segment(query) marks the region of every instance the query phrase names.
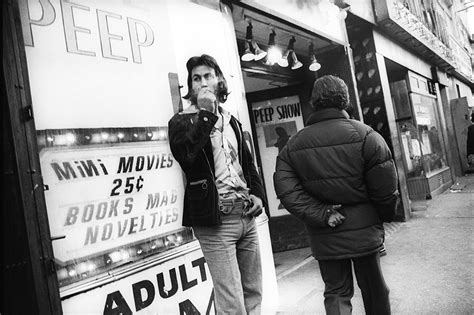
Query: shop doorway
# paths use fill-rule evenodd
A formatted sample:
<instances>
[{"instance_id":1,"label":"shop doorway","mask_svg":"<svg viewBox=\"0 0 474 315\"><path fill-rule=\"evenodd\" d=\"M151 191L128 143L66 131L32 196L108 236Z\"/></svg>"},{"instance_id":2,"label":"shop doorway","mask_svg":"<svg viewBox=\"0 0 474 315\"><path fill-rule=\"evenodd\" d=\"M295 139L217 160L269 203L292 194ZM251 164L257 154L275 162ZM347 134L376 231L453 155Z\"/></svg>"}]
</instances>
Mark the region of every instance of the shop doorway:
<instances>
[{"instance_id":1,"label":"shop doorway","mask_svg":"<svg viewBox=\"0 0 474 315\"><path fill-rule=\"evenodd\" d=\"M304 225L290 214L279 201L274 191L273 176L277 155L289 139L306 126L305 122L313 110L309 103L313 82L319 77L326 74L338 75L348 83L352 99L357 109L358 99L355 94L348 49L322 36L289 24L260 12L234 6L233 16L247 105L251 123L252 135L256 161L265 186L266 194L266 213L268 217L273 251L275 252L308 246ZM359 118L357 110L351 113Z\"/></svg>"}]
</instances>

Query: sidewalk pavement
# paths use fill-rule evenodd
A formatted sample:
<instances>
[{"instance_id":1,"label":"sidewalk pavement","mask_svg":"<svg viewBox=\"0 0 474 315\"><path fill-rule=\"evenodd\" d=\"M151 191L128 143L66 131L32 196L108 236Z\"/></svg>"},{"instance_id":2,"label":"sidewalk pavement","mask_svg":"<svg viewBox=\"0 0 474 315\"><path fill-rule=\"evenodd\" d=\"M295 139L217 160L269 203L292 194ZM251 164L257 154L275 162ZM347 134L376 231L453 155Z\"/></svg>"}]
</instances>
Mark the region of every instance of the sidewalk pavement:
<instances>
[{"instance_id":1,"label":"sidewalk pavement","mask_svg":"<svg viewBox=\"0 0 474 315\"><path fill-rule=\"evenodd\" d=\"M392 314L474 314L473 268L474 184L474 175L458 178L452 188L428 201L419 201L412 204L413 217L406 222L398 222L386 224L386 243L387 255L381 258L382 267L386 281L390 289L390 295ZM278 285L280 306L277 314L283 315L314 314L325 314L323 298L324 285L320 275L317 261L313 259L309 247L274 254ZM353 314L365 314L360 290L355 283L355 294L352 300Z\"/></svg>"}]
</instances>

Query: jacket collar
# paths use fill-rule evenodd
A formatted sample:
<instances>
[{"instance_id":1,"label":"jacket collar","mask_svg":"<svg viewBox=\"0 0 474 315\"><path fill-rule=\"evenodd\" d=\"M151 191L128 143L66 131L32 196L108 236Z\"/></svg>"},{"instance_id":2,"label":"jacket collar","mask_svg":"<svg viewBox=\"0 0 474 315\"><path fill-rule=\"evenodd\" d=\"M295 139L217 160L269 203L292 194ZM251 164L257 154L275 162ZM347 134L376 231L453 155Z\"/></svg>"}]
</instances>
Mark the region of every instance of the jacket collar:
<instances>
[{"instance_id":1,"label":"jacket collar","mask_svg":"<svg viewBox=\"0 0 474 315\"><path fill-rule=\"evenodd\" d=\"M342 110L334 108L327 108L319 110L318 110L312 113L309 117L305 125L309 125L322 121L334 119L348 119L349 117L348 113L344 110Z\"/></svg>"}]
</instances>

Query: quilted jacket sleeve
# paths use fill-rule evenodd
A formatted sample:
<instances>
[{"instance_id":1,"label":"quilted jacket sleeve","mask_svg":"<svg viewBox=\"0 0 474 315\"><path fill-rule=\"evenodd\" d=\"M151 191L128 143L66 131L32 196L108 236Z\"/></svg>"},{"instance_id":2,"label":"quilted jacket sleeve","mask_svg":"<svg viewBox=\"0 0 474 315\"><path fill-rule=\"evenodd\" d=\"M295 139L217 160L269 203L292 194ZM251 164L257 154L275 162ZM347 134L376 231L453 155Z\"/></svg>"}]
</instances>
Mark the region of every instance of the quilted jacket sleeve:
<instances>
[{"instance_id":1,"label":"quilted jacket sleeve","mask_svg":"<svg viewBox=\"0 0 474 315\"><path fill-rule=\"evenodd\" d=\"M286 146L280 153L277 158L276 165L276 170L273 177L275 190L278 198L287 210L308 225L315 227L327 227L327 221L332 209L332 205L326 204L321 202L305 191L305 190L300 181L298 176L292 166L288 150L288 146Z\"/></svg>"},{"instance_id":2,"label":"quilted jacket sleeve","mask_svg":"<svg viewBox=\"0 0 474 315\"><path fill-rule=\"evenodd\" d=\"M380 218L383 222L390 222L393 220L399 199L398 184L398 178L394 162L390 151L383 137L375 131L370 130L365 138L363 152L365 163L365 180L370 200L375 204Z\"/></svg>"},{"instance_id":3,"label":"quilted jacket sleeve","mask_svg":"<svg viewBox=\"0 0 474 315\"><path fill-rule=\"evenodd\" d=\"M194 114L175 114L168 123L168 130L170 147L173 155L180 164L183 169L191 167L198 155L210 138L210 134L214 125L218 119L216 115L209 111L201 110Z\"/></svg>"}]
</instances>

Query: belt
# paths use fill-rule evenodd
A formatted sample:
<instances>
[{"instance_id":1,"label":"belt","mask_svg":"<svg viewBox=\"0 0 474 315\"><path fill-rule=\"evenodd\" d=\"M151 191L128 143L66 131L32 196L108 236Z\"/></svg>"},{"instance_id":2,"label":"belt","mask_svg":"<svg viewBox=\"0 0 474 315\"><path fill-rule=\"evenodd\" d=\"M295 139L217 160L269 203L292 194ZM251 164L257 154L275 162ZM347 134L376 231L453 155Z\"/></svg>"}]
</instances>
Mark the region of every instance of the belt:
<instances>
[{"instance_id":1,"label":"belt","mask_svg":"<svg viewBox=\"0 0 474 315\"><path fill-rule=\"evenodd\" d=\"M250 201L246 199L238 198L234 199L221 199L219 202L219 210L224 214L228 214L234 211L239 211L240 213L247 209L250 205Z\"/></svg>"}]
</instances>

